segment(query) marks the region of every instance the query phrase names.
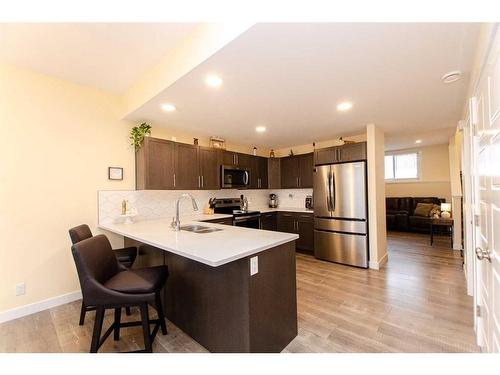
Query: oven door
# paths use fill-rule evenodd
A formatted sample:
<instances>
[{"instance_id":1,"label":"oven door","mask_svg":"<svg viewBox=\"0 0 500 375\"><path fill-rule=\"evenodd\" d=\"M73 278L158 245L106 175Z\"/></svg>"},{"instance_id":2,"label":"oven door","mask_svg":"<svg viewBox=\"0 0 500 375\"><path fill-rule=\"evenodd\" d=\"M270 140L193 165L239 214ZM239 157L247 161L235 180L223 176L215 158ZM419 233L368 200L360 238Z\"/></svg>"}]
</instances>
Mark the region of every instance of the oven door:
<instances>
[{"instance_id":1,"label":"oven door","mask_svg":"<svg viewBox=\"0 0 500 375\"><path fill-rule=\"evenodd\" d=\"M243 168L239 168L234 166L222 166L221 180L222 178L221 184L222 188L248 188L250 180L250 175L249 170Z\"/></svg>"},{"instance_id":2,"label":"oven door","mask_svg":"<svg viewBox=\"0 0 500 375\"><path fill-rule=\"evenodd\" d=\"M237 216L233 218L233 225L243 227L251 228L260 229L260 215L245 215L241 216Z\"/></svg>"}]
</instances>

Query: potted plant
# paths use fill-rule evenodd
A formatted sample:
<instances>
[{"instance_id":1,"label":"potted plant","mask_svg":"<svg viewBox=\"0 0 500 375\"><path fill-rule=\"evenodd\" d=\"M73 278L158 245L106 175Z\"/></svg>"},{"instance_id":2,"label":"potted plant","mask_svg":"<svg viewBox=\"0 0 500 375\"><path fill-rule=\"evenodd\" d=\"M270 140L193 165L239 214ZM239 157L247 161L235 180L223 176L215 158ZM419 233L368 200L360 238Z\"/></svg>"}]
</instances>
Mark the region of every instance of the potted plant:
<instances>
[{"instance_id":1,"label":"potted plant","mask_svg":"<svg viewBox=\"0 0 500 375\"><path fill-rule=\"evenodd\" d=\"M130 133L131 145L135 147L136 152L142 145L145 136L149 136L151 133L151 126L148 124L144 122L138 126L134 126L131 130Z\"/></svg>"}]
</instances>

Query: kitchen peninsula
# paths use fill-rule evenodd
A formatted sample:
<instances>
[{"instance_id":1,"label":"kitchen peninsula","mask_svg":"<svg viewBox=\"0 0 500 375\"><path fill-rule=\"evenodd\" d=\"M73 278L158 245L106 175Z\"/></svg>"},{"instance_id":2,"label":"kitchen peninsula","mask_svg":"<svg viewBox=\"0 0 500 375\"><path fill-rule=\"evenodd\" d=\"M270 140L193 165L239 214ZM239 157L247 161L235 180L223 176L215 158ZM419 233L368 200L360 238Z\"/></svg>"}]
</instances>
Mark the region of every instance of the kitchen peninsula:
<instances>
[{"instance_id":1,"label":"kitchen peninsula","mask_svg":"<svg viewBox=\"0 0 500 375\"><path fill-rule=\"evenodd\" d=\"M169 268L169 276L163 298L167 318L211 352L280 352L297 334L296 274L295 261L295 241L299 235L202 222L203 216L190 221L183 221L182 226L202 225L216 231L199 233L182 230L176 232L171 229L169 220L165 219L139 221L132 224L100 224L100 228L125 236L125 245L141 245L136 266L166 264ZM212 219L223 219L226 215L215 215Z\"/></svg>"}]
</instances>

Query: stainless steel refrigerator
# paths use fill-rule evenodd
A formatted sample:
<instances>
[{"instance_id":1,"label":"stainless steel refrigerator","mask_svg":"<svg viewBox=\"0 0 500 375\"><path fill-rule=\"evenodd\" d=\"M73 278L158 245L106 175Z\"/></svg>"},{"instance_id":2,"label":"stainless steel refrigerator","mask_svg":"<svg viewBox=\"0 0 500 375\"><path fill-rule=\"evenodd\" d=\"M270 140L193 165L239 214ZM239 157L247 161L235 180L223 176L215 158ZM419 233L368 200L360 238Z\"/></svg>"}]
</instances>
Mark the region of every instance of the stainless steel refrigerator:
<instances>
[{"instance_id":1,"label":"stainless steel refrigerator","mask_svg":"<svg viewBox=\"0 0 500 375\"><path fill-rule=\"evenodd\" d=\"M314 251L317 258L349 265L367 268L369 259L368 255L366 169L366 162L357 162L316 166L314 174Z\"/></svg>"}]
</instances>

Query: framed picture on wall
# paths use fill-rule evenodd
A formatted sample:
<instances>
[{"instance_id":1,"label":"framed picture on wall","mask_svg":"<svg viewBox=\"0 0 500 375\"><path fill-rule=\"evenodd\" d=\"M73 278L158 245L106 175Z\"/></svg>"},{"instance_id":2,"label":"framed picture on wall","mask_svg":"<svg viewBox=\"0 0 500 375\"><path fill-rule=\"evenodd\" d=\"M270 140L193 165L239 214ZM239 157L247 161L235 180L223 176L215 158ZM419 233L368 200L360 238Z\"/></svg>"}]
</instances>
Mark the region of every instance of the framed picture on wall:
<instances>
[{"instance_id":1,"label":"framed picture on wall","mask_svg":"<svg viewBox=\"0 0 500 375\"><path fill-rule=\"evenodd\" d=\"M111 180L123 180L123 168L119 167L108 167L108 179Z\"/></svg>"}]
</instances>

